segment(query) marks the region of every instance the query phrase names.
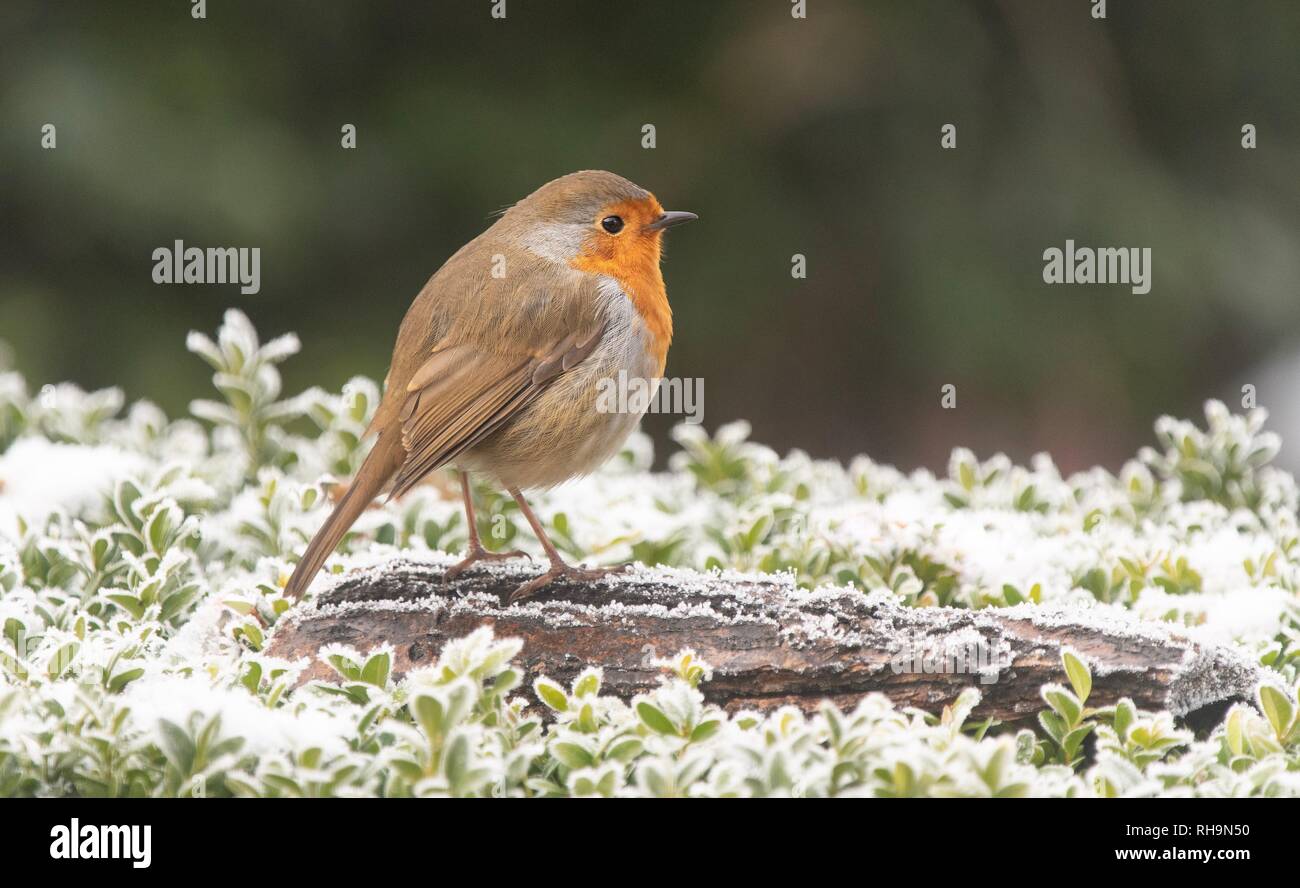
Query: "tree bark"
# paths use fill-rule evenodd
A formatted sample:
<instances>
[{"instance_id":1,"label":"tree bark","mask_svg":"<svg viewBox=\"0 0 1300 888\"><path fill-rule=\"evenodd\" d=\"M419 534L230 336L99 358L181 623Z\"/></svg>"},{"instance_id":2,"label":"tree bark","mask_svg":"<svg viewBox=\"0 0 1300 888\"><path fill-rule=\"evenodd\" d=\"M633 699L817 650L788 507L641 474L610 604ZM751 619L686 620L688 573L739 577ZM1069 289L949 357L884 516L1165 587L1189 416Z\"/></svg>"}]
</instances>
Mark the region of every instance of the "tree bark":
<instances>
[{"instance_id":1,"label":"tree bark","mask_svg":"<svg viewBox=\"0 0 1300 888\"><path fill-rule=\"evenodd\" d=\"M1092 706L1108 705L1128 696L1142 710L1168 710L1197 726L1216 723L1230 702L1251 699L1263 672L1232 650L1199 643L1171 626L1130 621L1108 609L1053 610L1036 606L982 610L904 608L885 595L869 595L854 589L800 590L785 576L710 575L681 570L641 569L590 584L558 582L522 604L505 606L509 593L541 568L525 561L480 566L444 585L443 573L451 560L428 561L396 560L376 568L346 574L310 602L298 606L278 624L267 653L292 660L312 659L302 681L335 677L315 656L322 645L341 642L363 653L384 642L394 646L394 675L433 663L444 643L483 625L525 642L518 659L530 679L542 674L565 683L588 665L603 668L605 690L626 699L654 687L660 671L652 661L690 647L714 668L712 679L701 686L706 698L731 710L767 710L789 703L810 712L825 698L848 710L867 692L882 692L899 705L936 711L969 686L983 694L976 715L1013 723L1032 719L1044 706L1038 692L1043 683L1067 681L1060 663L1063 647L1075 651L1093 670Z\"/></svg>"}]
</instances>

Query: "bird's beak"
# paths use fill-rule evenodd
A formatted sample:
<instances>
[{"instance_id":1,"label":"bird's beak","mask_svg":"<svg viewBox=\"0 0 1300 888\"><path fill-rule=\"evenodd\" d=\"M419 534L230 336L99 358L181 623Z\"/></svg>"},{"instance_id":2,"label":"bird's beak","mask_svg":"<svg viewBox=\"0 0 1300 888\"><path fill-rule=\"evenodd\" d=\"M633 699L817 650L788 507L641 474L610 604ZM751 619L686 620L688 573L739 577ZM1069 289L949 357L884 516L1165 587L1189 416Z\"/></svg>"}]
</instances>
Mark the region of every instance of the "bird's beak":
<instances>
[{"instance_id":1,"label":"bird's beak","mask_svg":"<svg viewBox=\"0 0 1300 888\"><path fill-rule=\"evenodd\" d=\"M667 211L646 226L646 230L655 231L659 231L665 229L694 220L698 219L697 215L693 213L684 211Z\"/></svg>"}]
</instances>

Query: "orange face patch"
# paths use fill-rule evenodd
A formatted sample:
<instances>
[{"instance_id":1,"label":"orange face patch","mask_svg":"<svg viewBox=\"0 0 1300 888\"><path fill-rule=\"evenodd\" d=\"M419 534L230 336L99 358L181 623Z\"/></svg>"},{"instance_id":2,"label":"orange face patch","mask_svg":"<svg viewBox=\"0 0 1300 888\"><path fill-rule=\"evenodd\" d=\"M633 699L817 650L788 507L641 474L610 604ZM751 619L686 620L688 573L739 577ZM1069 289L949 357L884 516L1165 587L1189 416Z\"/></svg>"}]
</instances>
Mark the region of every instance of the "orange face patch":
<instances>
[{"instance_id":1,"label":"orange face patch","mask_svg":"<svg viewBox=\"0 0 1300 888\"><path fill-rule=\"evenodd\" d=\"M672 316L660 267L662 232L644 228L663 214L663 209L653 195L643 199L621 201L603 208L592 221L592 231L579 255L569 263L576 269L588 273L605 275L615 280L632 301L653 337L653 347L661 373L672 336ZM602 228L601 221L610 216L618 216L624 223L618 234L611 234Z\"/></svg>"}]
</instances>

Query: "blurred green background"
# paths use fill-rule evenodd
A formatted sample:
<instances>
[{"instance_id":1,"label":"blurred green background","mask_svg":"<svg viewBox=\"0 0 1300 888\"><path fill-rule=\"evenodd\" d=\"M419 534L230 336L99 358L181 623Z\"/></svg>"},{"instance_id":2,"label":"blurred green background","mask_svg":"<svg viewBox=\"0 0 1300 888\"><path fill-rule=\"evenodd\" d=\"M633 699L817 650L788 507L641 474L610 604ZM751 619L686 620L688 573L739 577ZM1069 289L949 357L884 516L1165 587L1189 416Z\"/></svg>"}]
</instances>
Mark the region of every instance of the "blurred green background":
<instances>
[{"instance_id":1,"label":"blurred green background","mask_svg":"<svg viewBox=\"0 0 1300 888\"><path fill-rule=\"evenodd\" d=\"M665 272L678 326L667 372L705 379L705 424L746 417L763 443L841 458L860 452L904 466L942 466L955 444L1022 458L1046 448L1065 469L1118 464L1148 440L1157 413L1198 414L1201 400L1259 384L1259 401L1275 411L1296 400L1287 361L1300 350L1300 13L1296 1L1111 0L1106 21L1092 20L1088 0L809 2L807 20L792 19L788 0L628 3L509 0L504 22L491 18L491 2L208 2L206 21L193 20L188 1L92 3L4 0L0 21L0 335L33 385L68 379L90 388L114 384L176 412L209 389L207 368L182 346L187 329L214 330L226 306L243 307L265 336L297 330L305 349L285 366L287 392L318 384L336 389L355 373L382 379L398 323L411 299L444 258L490 223L490 214L555 176L580 168L610 168L653 190L666 206L697 211L702 221L670 234ZM1070 239L1094 246L1150 246L1155 264L1152 292L1139 297L1124 286L1044 286L1042 251ZM187 245L261 247L262 292L241 297L236 286L154 285L152 251L182 238ZM958 149L940 150L940 126L957 125ZM940 410L940 386L957 385L958 409ZM1242 124L1258 126L1259 149L1240 148ZM791 279L791 254L807 255L808 279ZM42 124L57 125L57 150L40 149ZM340 148L342 124L358 126L358 148ZM642 124L657 126L657 148L641 148ZM651 416L645 426L661 440L672 420Z\"/></svg>"}]
</instances>

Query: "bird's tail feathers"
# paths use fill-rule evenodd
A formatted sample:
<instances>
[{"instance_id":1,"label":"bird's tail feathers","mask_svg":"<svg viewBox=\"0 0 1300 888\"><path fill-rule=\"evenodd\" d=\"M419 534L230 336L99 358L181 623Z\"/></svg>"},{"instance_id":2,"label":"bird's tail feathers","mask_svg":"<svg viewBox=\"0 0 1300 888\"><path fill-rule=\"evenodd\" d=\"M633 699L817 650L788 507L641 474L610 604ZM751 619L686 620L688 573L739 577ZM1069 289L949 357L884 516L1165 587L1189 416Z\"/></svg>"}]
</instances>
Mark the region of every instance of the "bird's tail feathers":
<instances>
[{"instance_id":1,"label":"bird's tail feathers","mask_svg":"<svg viewBox=\"0 0 1300 888\"><path fill-rule=\"evenodd\" d=\"M400 442L400 435L381 434L347 490L337 503L333 511L312 539L295 568L285 587L285 595L294 599L301 596L329 556L359 516L382 490L400 466L404 452Z\"/></svg>"}]
</instances>

